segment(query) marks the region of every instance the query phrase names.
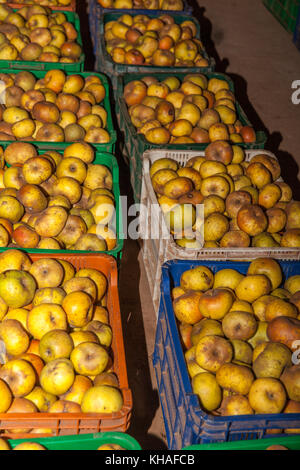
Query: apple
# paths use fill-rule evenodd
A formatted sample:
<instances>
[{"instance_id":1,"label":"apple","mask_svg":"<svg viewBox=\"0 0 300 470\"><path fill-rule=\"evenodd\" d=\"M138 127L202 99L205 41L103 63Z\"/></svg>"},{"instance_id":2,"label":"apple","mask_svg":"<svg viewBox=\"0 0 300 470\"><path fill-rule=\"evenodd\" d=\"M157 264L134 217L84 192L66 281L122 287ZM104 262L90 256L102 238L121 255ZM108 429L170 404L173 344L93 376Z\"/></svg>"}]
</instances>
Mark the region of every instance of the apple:
<instances>
[{"instance_id":1,"label":"apple","mask_svg":"<svg viewBox=\"0 0 300 470\"><path fill-rule=\"evenodd\" d=\"M201 367L209 372L216 373L221 366L223 364L231 362L233 355L233 350L232 346L228 340L222 337L214 335L209 335L201 338L197 344L196 349L196 361L199 365Z\"/></svg>"},{"instance_id":2,"label":"apple","mask_svg":"<svg viewBox=\"0 0 300 470\"><path fill-rule=\"evenodd\" d=\"M28 442L23 442L16 445L13 450L20 451L38 451L47 450L46 447L39 443L35 442L30 442L26 441Z\"/></svg>"},{"instance_id":3,"label":"apple","mask_svg":"<svg viewBox=\"0 0 300 470\"><path fill-rule=\"evenodd\" d=\"M257 328L257 322L253 314L246 312L230 311L223 317L222 322L222 326L224 333L227 338L232 339L247 340L253 337L256 332Z\"/></svg>"},{"instance_id":4,"label":"apple","mask_svg":"<svg viewBox=\"0 0 300 470\"><path fill-rule=\"evenodd\" d=\"M57 396L67 392L72 385L75 379L75 374L72 362L66 358L58 358L60 359L55 359L47 363L43 369L40 376L40 383L42 388L47 392Z\"/></svg>"},{"instance_id":5,"label":"apple","mask_svg":"<svg viewBox=\"0 0 300 470\"><path fill-rule=\"evenodd\" d=\"M256 377L271 377L279 379L285 367L291 365L291 352L288 347L283 344L279 343L268 343L264 349L255 359L252 366Z\"/></svg>"},{"instance_id":6,"label":"apple","mask_svg":"<svg viewBox=\"0 0 300 470\"><path fill-rule=\"evenodd\" d=\"M35 280L32 275L25 271L19 271L12 269L7 271L0 274L0 296L9 307L15 308L19 308L29 304L33 299L36 288L36 284Z\"/></svg>"},{"instance_id":7,"label":"apple","mask_svg":"<svg viewBox=\"0 0 300 470\"><path fill-rule=\"evenodd\" d=\"M217 288L208 290L201 295L198 306L200 312L204 317L211 318L217 320L221 320L226 314L230 309L234 300L234 296L229 290L222 288Z\"/></svg>"},{"instance_id":8,"label":"apple","mask_svg":"<svg viewBox=\"0 0 300 470\"><path fill-rule=\"evenodd\" d=\"M32 391L36 383L36 374L34 369L31 364L27 361L22 359L12 359L7 362L1 367L0 372L0 377L9 387L12 393L15 398L23 397L28 394Z\"/></svg>"},{"instance_id":9,"label":"apple","mask_svg":"<svg viewBox=\"0 0 300 470\"><path fill-rule=\"evenodd\" d=\"M15 398L14 398L10 407L7 411L7 413L13 413L11 414L20 413L30 413L30 414L39 412L35 404L29 400L24 397L17 397ZM18 434L27 433L31 431L31 428L18 428L14 427L9 431L14 434Z\"/></svg>"},{"instance_id":10,"label":"apple","mask_svg":"<svg viewBox=\"0 0 300 470\"><path fill-rule=\"evenodd\" d=\"M67 318L66 314L61 305L48 303L35 306L29 312L27 320L27 326L30 333L34 338L39 340L49 331L54 329L58 329L67 330Z\"/></svg>"},{"instance_id":11,"label":"apple","mask_svg":"<svg viewBox=\"0 0 300 470\"><path fill-rule=\"evenodd\" d=\"M38 288L53 287L58 287L61 283L64 274L63 269L60 263L54 259L48 258L40 258L42 259L35 260L32 264L30 268L29 273L33 276L36 281Z\"/></svg>"},{"instance_id":12,"label":"apple","mask_svg":"<svg viewBox=\"0 0 300 470\"><path fill-rule=\"evenodd\" d=\"M200 312L198 304L202 293L195 291L190 291L186 293L175 299L174 298L173 305L174 313L176 317L180 322L184 322L190 324L194 324L200 321L204 317Z\"/></svg>"},{"instance_id":13,"label":"apple","mask_svg":"<svg viewBox=\"0 0 300 470\"><path fill-rule=\"evenodd\" d=\"M26 399L31 401L37 408L40 412L48 412L52 404L56 402L57 398L56 396L50 393L46 392L39 386L35 386L31 392L25 397Z\"/></svg>"},{"instance_id":14,"label":"apple","mask_svg":"<svg viewBox=\"0 0 300 470\"><path fill-rule=\"evenodd\" d=\"M106 385L100 385L92 387L86 391L82 399L81 408L84 413L115 413L121 410L123 405L123 398L120 390L114 387Z\"/></svg>"},{"instance_id":15,"label":"apple","mask_svg":"<svg viewBox=\"0 0 300 470\"><path fill-rule=\"evenodd\" d=\"M65 393L61 395L61 399L81 405L82 400L85 392L94 385L90 378L80 375L76 375L73 383L69 390Z\"/></svg>"},{"instance_id":16,"label":"apple","mask_svg":"<svg viewBox=\"0 0 300 470\"><path fill-rule=\"evenodd\" d=\"M1 400L0 411L1 413L5 413L9 408L12 402L13 398L12 392L5 380L4 381L1 377L0 380L0 386ZM1 443L0 445L0 449L2 450Z\"/></svg>"},{"instance_id":17,"label":"apple","mask_svg":"<svg viewBox=\"0 0 300 470\"><path fill-rule=\"evenodd\" d=\"M76 346L71 353L70 359L77 374L85 376L95 376L100 373L104 371L108 364L109 356L105 348L99 344L92 342L84 342L86 343L81 343ZM83 406L84 398L83 396L82 406Z\"/></svg>"},{"instance_id":18,"label":"apple","mask_svg":"<svg viewBox=\"0 0 300 470\"><path fill-rule=\"evenodd\" d=\"M257 414L266 413L270 414L282 412L286 403L287 398L285 389L282 383L278 379L269 377L265 377L263 378L258 378L253 382L248 395L250 405Z\"/></svg>"},{"instance_id":19,"label":"apple","mask_svg":"<svg viewBox=\"0 0 300 470\"><path fill-rule=\"evenodd\" d=\"M23 327L21 323L17 320L4 318L0 324L0 336L4 344L7 353L13 356L17 356L22 354L28 349L30 340L27 331Z\"/></svg>"},{"instance_id":20,"label":"apple","mask_svg":"<svg viewBox=\"0 0 300 470\"><path fill-rule=\"evenodd\" d=\"M224 397L221 404L220 411L222 416L232 416L249 415L254 414L254 412L250 405L248 398L246 396L238 394L230 395Z\"/></svg>"},{"instance_id":21,"label":"apple","mask_svg":"<svg viewBox=\"0 0 300 470\"><path fill-rule=\"evenodd\" d=\"M70 354L74 347L74 344L72 338L66 331L57 329L56 331L55 329L48 332L43 336L41 337L39 345L39 350L41 358L47 363L54 359L65 358L69 358Z\"/></svg>"},{"instance_id":22,"label":"apple","mask_svg":"<svg viewBox=\"0 0 300 470\"><path fill-rule=\"evenodd\" d=\"M252 384L255 378L254 374L249 367L241 365L230 363L225 363L217 370L216 375L216 380L220 387L233 393L239 394L247 396L250 390Z\"/></svg>"},{"instance_id":23,"label":"apple","mask_svg":"<svg viewBox=\"0 0 300 470\"><path fill-rule=\"evenodd\" d=\"M220 386L218 383L214 374L210 372L204 372L198 374L193 377L192 382L192 387L193 391L198 397L201 405L204 410L208 411L212 411L216 410L219 406L221 402L222 398L222 391Z\"/></svg>"},{"instance_id":24,"label":"apple","mask_svg":"<svg viewBox=\"0 0 300 470\"><path fill-rule=\"evenodd\" d=\"M84 326L84 330L94 332L97 336L99 340L100 345L104 346L108 348L111 346L112 340L112 331L111 327L107 324L97 320L94 319L88 323Z\"/></svg>"},{"instance_id":25,"label":"apple","mask_svg":"<svg viewBox=\"0 0 300 470\"><path fill-rule=\"evenodd\" d=\"M248 302L252 303L256 300L263 295L267 295L271 292L272 288L271 282L267 276L263 274L249 274L243 278L237 286L235 290L236 297L240 300L244 300Z\"/></svg>"},{"instance_id":26,"label":"apple","mask_svg":"<svg viewBox=\"0 0 300 470\"><path fill-rule=\"evenodd\" d=\"M68 323L73 327L82 327L86 325L90 321L92 317L93 303L91 297L86 293L82 291L75 291L67 294L63 300L62 306L67 315Z\"/></svg>"}]
</instances>

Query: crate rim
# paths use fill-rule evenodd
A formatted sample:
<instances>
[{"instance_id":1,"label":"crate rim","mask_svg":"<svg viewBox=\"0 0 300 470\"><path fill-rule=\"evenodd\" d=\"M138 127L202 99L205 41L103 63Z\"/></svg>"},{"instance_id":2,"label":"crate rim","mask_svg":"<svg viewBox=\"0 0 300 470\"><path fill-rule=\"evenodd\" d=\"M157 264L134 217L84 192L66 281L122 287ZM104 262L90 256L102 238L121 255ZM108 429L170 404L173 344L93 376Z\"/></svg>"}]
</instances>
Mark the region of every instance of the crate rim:
<instances>
[{"instance_id":1,"label":"crate rim","mask_svg":"<svg viewBox=\"0 0 300 470\"><path fill-rule=\"evenodd\" d=\"M128 444L133 448L125 450L142 450L141 446L135 438L127 433L115 431L108 431L106 432L90 433L75 435L61 435L53 437L48 436L42 437L29 439L8 439L9 443L14 447L20 443L25 442L37 442L41 444L46 446L50 444L50 446L54 445L55 446L61 444L74 444L79 443L82 441L89 441L91 440L100 442L96 445L101 445L104 441L112 443L122 444Z\"/></svg>"}]
</instances>

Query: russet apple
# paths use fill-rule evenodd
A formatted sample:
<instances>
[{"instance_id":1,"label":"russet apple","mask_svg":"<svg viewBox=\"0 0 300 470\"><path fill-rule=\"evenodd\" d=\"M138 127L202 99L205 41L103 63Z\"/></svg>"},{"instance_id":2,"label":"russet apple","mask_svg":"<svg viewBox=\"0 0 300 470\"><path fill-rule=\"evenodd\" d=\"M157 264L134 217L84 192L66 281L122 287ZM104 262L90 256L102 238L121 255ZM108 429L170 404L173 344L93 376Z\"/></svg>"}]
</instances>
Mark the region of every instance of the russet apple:
<instances>
[{"instance_id":1,"label":"russet apple","mask_svg":"<svg viewBox=\"0 0 300 470\"><path fill-rule=\"evenodd\" d=\"M255 374L256 378L263 377L270 377L279 379L285 367L291 365L291 352L288 347L283 344L279 343L268 343L264 349L255 359L252 366Z\"/></svg>"},{"instance_id":2,"label":"russet apple","mask_svg":"<svg viewBox=\"0 0 300 470\"><path fill-rule=\"evenodd\" d=\"M280 413L283 409L286 403L287 398L284 386L278 379L269 377L265 377L263 378L258 378L253 382L248 395L250 405L256 413Z\"/></svg>"},{"instance_id":3,"label":"russet apple","mask_svg":"<svg viewBox=\"0 0 300 470\"><path fill-rule=\"evenodd\" d=\"M40 339L39 348L41 358L47 363L54 359L65 358L69 358L74 346L72 338L65 330L55 329L48 332Z\"/></svg>"},{"instance_id":4,"label":"russet apple","mask_svg":"<svg viewBox=\"0 0 300 470\"><path fill-rule=\"evenodd\" d=\"M61 305L48 303L47 305L46 303L35 306L29 312L27 320L27 326L30 333L34 338L39 340L49 331L54 329L58 329L67 330L67 318L66 314Z\"/></svg>"},{"instance_id":5,"label":"russet apple","mask_svg":"<svg viewBox=\"0 0 300 470\"><path fill-rule=\"evenodd\" d=\"M99 344L92 342L84 342L86 343L81 343L75 347L71 353L70 358L76 372L81 375L86 376L95 376L100 373L104 371L107 365L109 360L109 356L105 348Z\"/></svg>"},{"instance_id":6,"label":"russet apple","mask_svg":"<svg viewBox=\"0 0 300 470\"><path fill-rule=\"evenodd\" d=\"M114 387L106 385L99 385L92 387L86 391L82 399L81 408L83 412L104 413L110 413L117 412L121 410L123 405L123 399L122 394L120 390Z\"/></svg>"},{"instance_id":7,"label":"russet apple","mask_svg":"<svg viewBox=\"0 0 300 470\"><path fill-rule=\"evenodd\" d=\"M222 391L220 386L218 383L214 374L210 372L205 372L197 374L193 377L192 382L192 388L194 393L198 396L200 403L204 410L208 411L212 411L218 408L221 403L222 397Z\"/></svg>"},{"instance_id":8,"label":"russet apple","mask_svg":"<svg viewBox=\"0 0 300 470\"><path fill-rule=\"evenodd\" d=\"M56 396L43 390L40 386L35 386L33 389L25 398L33 403L37 408L40 412L48 412L52 404L56 402L57 399Z\"/></svg>"},{"instance_id":9,"label":"russet apple","mask_svg":"<svg viewBox=\"0 0 300 470\"><path fill-rule=\"evenodd\" d=\"M90 321L92 317L93 307L93 302L90 296L86 292L82 291L75 291L67 294L63 300L62 306L67 315L68 323L73 327L82 327L86 325Z\"/></svg>"},{"instance_id":10,"label":"russet apple","mask_svg":"<svg viewBox=\"0 0 300 470\"><path fill-rule=\"evenodd\" d=\"M217 370L216 375L216 380L220 387L231 392L247 396L250 390L252 384L255 378L253 373L249 367L241 365L230 363L225 363Z\"/></svg>"},{"instance_id":11,"label":"russet apple","mask_svg":"<svg viewBox=\"0 0 300 470\"><path fill-rule=\"evenodd\" d=\"M239 300L244 300L252 303L256 300L263 295L267 295L271 292L272 288L271 282L267 276L263 274L249 274L243 278L239 283L235 289L235 293Z\"/></svg>"},{"instance_id":12,"label":"russet apple","mask_svg":"<svg viewBox=\"0 0 300 470\"><path fill-rule=\"evenodd\" d=\"M18 397L14 398L10 407L7 411L7 413L13 413L11 414L20 413L35 413L39 412L35 404L29 400L24 397ZM31 428L18 428L14 427L9 431L14 434L27 433L31 431Z\"/></svg>"},{"instance_id":13,"label":"russet apple","mask_svg":"<svg viewBox=\"0 0 300 470\"><path fill-rule=\"evenodd\" d=\"M233 351L232 346L228 340L222 337L214 335L208 335L210 336L205 336L200 339L196 347L196 360L199 365L206 370L215 374L223 364L231 362L233 355Z\"/></svg>"},{"instance_id":14,"label":"russet apple","mask_svg":"<svg viewBox=\"0 0 300 470\"><path fill-rule=\"evenodd\" d=\"M57 260L49 258L44 259L43 258L36 260L32 263L30 268L29 273L33 276L36 281L38 288L52 287L56 287L60 286L64 275L63 271L63 267L61 265Z\"/></svg>"},{"instance_id":15,"label":"russet apple","mask_svg":"<svg viewBox=\"0 0 300 470\"><path fill-rule=\"evenodd\" d=\"M27 361L22 359L12 359L7 362L1 367L0 372L0 378L8 385L12 392L15 398L23 397L32 391L36 383L36 376L35 371L31 364Z\"/></svg>"},{"instance_id":16,"label":"russet apple","mask_svg":"<svg viewBox=\"0 0 300 470\"><path fill-rule=\"evenodd\" d=\"M63 358L55 359L47 363L43 369L40 376L40 383L42 388L47 392L57 396L67 392L72 385L75 379L75 373L74 368L72 363L69 359Z\"/></svg>"}]
</instances>

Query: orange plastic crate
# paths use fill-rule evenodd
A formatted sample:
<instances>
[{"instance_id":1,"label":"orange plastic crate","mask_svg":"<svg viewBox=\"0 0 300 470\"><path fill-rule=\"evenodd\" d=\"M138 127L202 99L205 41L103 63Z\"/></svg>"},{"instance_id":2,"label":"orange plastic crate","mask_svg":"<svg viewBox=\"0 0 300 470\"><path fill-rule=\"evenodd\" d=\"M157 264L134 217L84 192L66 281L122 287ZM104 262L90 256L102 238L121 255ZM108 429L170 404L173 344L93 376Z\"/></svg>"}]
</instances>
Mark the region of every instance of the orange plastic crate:
<instances>
[{"instance_id":1,"label":"orange plastic crate","mask_svg":"<svg viewBox=\"0 0 300 470\"><path fill-rule=\"evenodd\" d=\"M123 407L119 412L110 414L88 413L10 413L0 413L0 435L5 431L5 437L14 438L24 438L41 437L45 434L19 433L15 434L12 430L25 428L36 429L42 428L52 429L52 436L117 431L125 432L129 428L132 410L132 394L128 384L127 371L120 310L118 288L118 274L116 261L113 257L103 254L62 254L58 252L49 254L32 253L27 255L34 261L43 258L63 259L72 263L76 270L83 268L91 268L98 269L106 275L108 282L107 307L109 314L109 322L113 332L112 348L113 356L113 369L119 380L119 387L123 397Z\"/></svg>"},{"instance_id":2,"label":"orange plastic crate","mask_svg":"<svg viewBox=\"0 0 300 470\"><path fill-rule=\"evenodd\" d=\"M71 0L71 1L70 5L66 6L61 5L63 6L53 5L54 6L49 5L49 7L56 11L67 11L76 12L76 0ZM12 8L17 9L21 8L25 6L30 6L30 4L26 3L11 2L7 2L8 6L9 6ZM33 5L37 3L33 2Z\"/></svg>"}]
</instances>

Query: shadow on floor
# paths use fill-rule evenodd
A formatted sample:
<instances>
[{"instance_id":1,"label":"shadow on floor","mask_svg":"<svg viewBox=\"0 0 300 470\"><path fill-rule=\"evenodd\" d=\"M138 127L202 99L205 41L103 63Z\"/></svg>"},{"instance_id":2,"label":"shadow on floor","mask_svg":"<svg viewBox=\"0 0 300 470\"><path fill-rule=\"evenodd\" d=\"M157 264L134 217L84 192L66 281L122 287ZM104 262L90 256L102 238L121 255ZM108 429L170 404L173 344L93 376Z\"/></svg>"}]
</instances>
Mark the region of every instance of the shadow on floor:
<instances>
[{"instance_id":1,"label":"shadow on floor","mask_svg":"<svg viewBox=\"0 0 300 470\"><path fill-rule=\"evenodd\" d=\"M94 71L95 58L92 45L91 34L89 26L88 9L88 0L81 0L76 2L76 11L80 18L80 25L83 47L83 49L85 54L85 58L84 71Z\"/></svg>"},{"instance_id":2,"label":"shadow on floor","mask_svg":"<svg viewBox=\"0 0 300 470\"><path fill-rule=\"evenodd\" d=\"M129 385L133 396L133 410L130 427L127 432L138 440L143 449L166 449L165 443L157 436L147 433L160 406L158 392L152 386L146 340L146 336L140 296L140 279L141 275L138 257L140 249L138 241L127 238L124 242L124 248L119 275L119 292L125 350ZM121 140L118 138L116 153L119 166L120 182L120 196L127 196L127 206L126 215L123 210L124 231L134 219L129 216L126 224L128 209L134 202L133 193L130 181L130 171L122 155L120 147Z\"/></svg>"},{"instance_id":3,"label":"shadow on floor","mask_svg":"<svg viewBox=\"0 0 300 470\"><path fill-rule=\"evenodd\" d=\"M200 25L200 33L202 42L207 53L211 57L215 59L216 65L215 70L221 73L225 73L229 63L228 59L226 58L221 59L217 51L216 45L212 38L212 34L213 26L211 22L205 15L206 8L200 7L196 2L193 2L193 16L199 21ZM222 32L220 31L216 36L216 42L222 41Z\"/></svg>"}]
</instances>

